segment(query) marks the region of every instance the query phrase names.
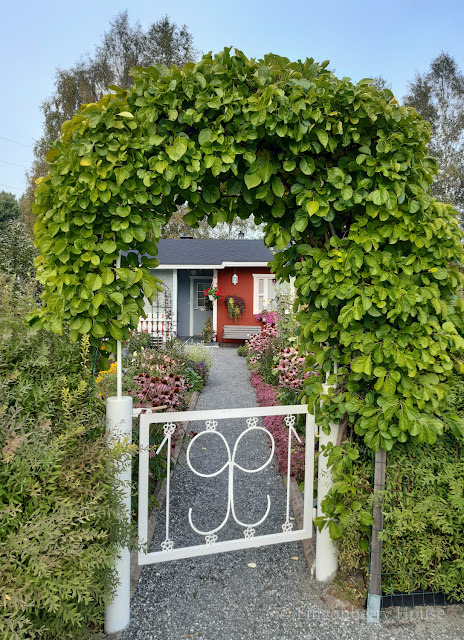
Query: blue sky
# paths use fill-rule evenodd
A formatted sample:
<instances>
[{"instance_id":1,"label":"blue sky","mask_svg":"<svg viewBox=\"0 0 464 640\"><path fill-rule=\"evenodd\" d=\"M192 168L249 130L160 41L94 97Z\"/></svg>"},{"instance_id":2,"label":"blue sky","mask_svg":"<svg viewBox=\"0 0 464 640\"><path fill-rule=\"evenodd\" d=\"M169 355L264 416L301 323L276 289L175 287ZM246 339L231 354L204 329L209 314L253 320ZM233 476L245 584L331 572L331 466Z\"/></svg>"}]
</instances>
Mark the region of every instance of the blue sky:
<instances>
[{"instance_id":1,"label":"blue sky","mask_svg":"<svg viewBox=\"0 0 464 640\"><path fill-rule=\"evenodd\" d=\"M288 1L265 0L210 0L158 2L151 0L84 0L74 3L52 0L41 3L10 1L2 10L2 32L0 42L3 77L0 128L0 188L20 196L25 186L24 173L32 161L32 146L41 133L42 119L39 104L53 92L54 73L57 67L68 68L87 52L92 54L113 16L127 8L131 22L138 21L145 27L167 14L175 23L187 25L200 52L216 51L231 45L244 51L247 56L257 58L270 51L294 59L312 57L319 61L329 59L337 77L348 76L354 80L381 75L390 83L398 100L405 94L408 81L428 70L431 60L445 50L454 58L464 73L464 2L460 0L392 0L381 2L377 0Z\"/></svg>"}]
</instances>

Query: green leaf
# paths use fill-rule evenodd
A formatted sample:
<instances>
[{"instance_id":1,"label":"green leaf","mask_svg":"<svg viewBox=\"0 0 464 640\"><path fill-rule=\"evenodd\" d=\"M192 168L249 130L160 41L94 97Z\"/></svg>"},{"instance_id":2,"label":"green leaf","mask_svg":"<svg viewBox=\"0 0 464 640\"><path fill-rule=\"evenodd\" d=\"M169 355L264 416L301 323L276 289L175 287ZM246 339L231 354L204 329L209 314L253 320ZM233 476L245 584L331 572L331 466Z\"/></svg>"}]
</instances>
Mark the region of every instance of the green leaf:
<instances>
[{"instance_id":1,"label":"green leaf","mask_svg":"<svg viewBox=\"0 0 464 640\"><path fill-rule=\"evenodd\" d=\"M85 282L88 287L93 291L100 289L103 283L102 278L98 275L94 273L90 273L92 274L88 274L85 278Z\"/></svg>"},{"instance_id":2,"label":"green leaf","mask_svg":"<svg viewBox=\"0 0 464 640\"><path fill-rule=\"evenodd\" d=\"M217 176L221 173L222 167L222 163L220 158L216 157L215 157L212 164L211 169L213 176Z\"/></svg>"},{"instance_id":3,"label":"green leaf","mask_svg":"<svg viewBox=\"0 0 464 640\"><path fill-rule=\"evenodd\" d=\"M313 159L311 158L305 158L303 157L300 162L299 166L301 171L306 175L311 175L315 170L315 164Z\"/></svg>"},{"instance_id":4,"label":"green leaf","mask_svg":"<svg viewBox=\"0 0 464 640\"><path fill-rule=\"evenodd\" d=\"M316 201L309 201L306 205L306 209L307 213L311 216L315 214L318 211L320 207L319 203Z\"/></svg>"},{"instance_id":5,"label":"green leaf","mask_svg":"<svg viewBox=\"0 0 464 640\"><path fill-rule=\"evenodd\" d=\"M126 243L131 243L133 239L133 234L130 228L126 229L121 232L121 239Z\"/></svg>"},{"instance_id":6,"label":"green leaf","mask_svg":"<svg viewBox=\"0 0 464 640\"><path fill-rule=\"evenodd\" d=\"M185 76L182 80L182 87L184 91L184 92L188 98L191 98L193 94L193 78L190 76Z\"/></svg>"},{"instance_id":7,"label":"green leaf","mask_svg":"<svg viewBox=\"0 0 464 640\"><path fill-rule=\"evenodd\" d=\"M372 370L372 359L370 354L366 355L360 356L354 359L351 367L354 372L359 373L364 373L371 376Z\"/></svg>"},{"instance_id":8,"label":"green leaf","mask_svg":"<svg viewBox=\"0 0 464 640\"><path fill-rule=\"evenodd\" d=\"M443 280L447 278L448 276L448 272L446 268L442 267L441 267L436 270L436 271L432 273L433 277L439 280Z\"/></svg>"},{"instance_id":9,"label":"green leaf","mask_svg":"<svg viewBox=\"0 0 464 640\"><path fill-rule=\"evenodd\" d=\"M283 201L279 199L274 205L272 208L272 213L273 217L278 218L282 217L285 212L285 206Z\"/></svg>"},{"instance_id":10,"label":"green leaf","mask_svg":"<svg viewBox=\"0 0 464 640\"><path fill-rule=\"evenodd\" d=\"M345 186L341 189L341 193L343 200L348 200L352 197L353 193L353 189L349 186Z\"/></svg>"},{"instance_id":11,"label":"green leaf","mask_svg":"<svg viewBox=\"0 0 464 640\"><path fill-rule=\"evenodd\" d=\"M201 146L202 146L212 141L212 132L208 129L206 128L201 130L198 136L198 141L200 145Z\"/></svg>"},{"instance_id":12,"label":"green leaf","mask_svg":"<svg viewBox=\"0 0 464 640\"><path fill-rule=\"evenodd\" d=\"M285 190L284 191L284 186L280 177L276 176L275 175L272 179L272 189L274 193L278 198L282 198L284 194Z\"/></svg>"},{"instance_id":13,"label":"green leaf","mask_svg":"<svg viewBox=\"0 0 464 640\"><path fill-rule=\"evenodd\" d=\"M102 249L105 253L110 254L114 253L117 249L117 247L116 243L112 240L107 240L102 243Z\"/></svg>"},{"instance_id":14,"label":"green leaf","mask_svg":"<svg viewBox=\"0 0 464 640\"><path fill-rule=\"evenodd\" d=\"M333 167L328 169L328 181L335 186L339 185L343 185L346 177L344 171L338 167Z\"/></svg>"},{"instance_id":15,"label":"green leaf","mask_svg":"<svg viewBox=\"0 0 464 640\"><path fill-rule=\"evenodd\" d=\"M108 371L110 368L111 364L109 359L105 357L100 357L99 362L99 367L101 371Z\"/></svg>"},{"instance_id":16,"label":"green leaf","mask_svg":"<svg viewBox=\"0 0 464 640\"><path fill-rule=\"evenodd\" d=\"M296 161L292 160L288 160L283 163L283 167L284 171L291 172L295 169L296 165Z\"/></svg>"},{"instance_id":17,"label":"green leaf","mask_svg":"<svg viewBox=\"0 0 464 640\"><path fill-rule=\"evenodd\" d=\"M257 186L261 183L261 179L259 175L255 172L256 173L246 173L244 177L245 183L248 189L251 189Z\"/></svg>"},{"instance_id":18,"label":"green leaf","mask_svg":"<svg viewBox=\"0 0 464 640\"><path fill-rule=\"evenodd\" d=\"M91 332L94 337L98 338L102 338L106 336L106 329L104 324L99 322L93 319Z\"/></svg>"},{"instance_id":19,"label":"green leaf","mask_svg":"<svg viewBox=\"0 0 464 640\"><path fill-rule=\"evenodd\" d=\"M149 258L145 256L143 256L141 260L142 264L146 267L155 269L159 265L159 261L155 258Z\"/></svg>"},{"instance_id":20,"label":"green leaf","mask_svg":"<svg viewBox=\"0 0 464 640\"><path fill-rule=\"evenodd\" d=\"M144 272L142 276L142 286L145 297L151 298L156 289L156 282L154 277L150 274Z\"/></svg>"},{"instance_id":21,"label":"green leaf","mask_svg":"<svg viewBox=\"0 0 464 640\"><path fill-rule=\"evenodd\" d=\"M188 142L186 138L182 137L177 137L174 142L171 146L166 146L166 152L171 159L176 162L186 153L188 146Z\"/></svg>"},{"instance_id":22,"label":"green leaf","mask_svg":"<svg viewBox=\"0 0 464 640\"><path fill-rule=\"evenodd\" d=\"M118 305L122 305L124 301L124 297L121 293L117 292L114 292L109 295L109 297L110 299L118 304Z\"/></svg>"},{"instance_id":23,"label":"green leaf","mask_svg":"<svg viewBox=\"0 0 464 640\"><path fill-rule=\"evenodd\" d=\"M316 134L318 138L320 143L325 147L327 147L328 141L329 140L327 132L323 130L316 130Z\"/></svg>"},{"instance_id":24,"label":"green leaf","mask_svg":"<svg viewBox=\"0 0 464 640\"><path fill-rule=\"evenodd\" d=\"M92 300L92 305L94 308L98 308L102 303L104 299L104 298L103 294L99 292L95 294Z\"/></svg>"},{"instance_id":25,"label":"green leaf","mask_svg":"<svg viewBox=\"0 0 464 640\"><path fill-rule=\"evenodd\" d=\"M85 318L83 323L79 329L79 333L84 334L85 334L89 333L92 327L92 320L89 318Z\"/></svg>"},{"instance_id":26,"label":"green leaf","mask_svg":"<svg viewBox=\"0 0 464 640\"><path fill-rule=\"evenodd\" d=\"M108 285L112 283L114 280L114 274L111 268L106 268L102 270L102 280L104 285Z\"/></svg>"},{"instance_id":27,"label":"green leaf","mask_svg":"<svg viewBox=\"0 0 464 640\"><path fill-rule=\"evenodd\" d=\"M372 526L374 523L374 519L372 515L367 512L363 510L359 512L358 521L359 519L360 524L364 525L365 526Z\"/></svg>"},{"instance_id":28,"label":"green leaf","mask_svg":"<svg viewBox=\"0 0 464 640\"><path fill-rule=\"evenodd\" d=\"M115 167L114 172L116 177L117 185L121 186L123 182L127 179L128 175L127 171L125 167ZM101 193L100 198L102 198L102 194Z\"/></svg>"},{"instance_id":29,"label":"green leaf","mask_svg":"<svg viewBox=\"0 0 464 640\"><path fill-rule=\"evenodd\" d=\"M208 203L214 203L219 199L220 195L219 189L215 183L207 183L203 185L203 199Z\"/></svg>"},{"instance_id":30,"label":"green leaf","mask_svg":"<svg viewBox=\"0 0 464 640\"><path fill-rule=\"evenodd\" d=\"M166 136L161 136L157 134L154 134L149 137L148 142L149 144L154 146L158 146L164 141Z\"/></svg>"},{"instance_id":31,"label":"green leaf","mask_svg":"<svg viewBox=\"0 0 464 640\"><path fill-rule=\"evenodd\" d=\"M296 212L295 221L293 227L299 232L303 232L306 228L307 226L310 218L308 216L304 211L300 210Z\"/></svg>"},{"instance_id":32,"label":"green leaf","mask_svg":"<svg viewBox=\"0 0 464 640\"><path fill-rule=\"evenodd\" d=\"M118 327L116 326L112 323L110 323L109 330L111 335L114 339L118 341L122 341L124 336L122 330Z\"/></svg>"}]
</instances>

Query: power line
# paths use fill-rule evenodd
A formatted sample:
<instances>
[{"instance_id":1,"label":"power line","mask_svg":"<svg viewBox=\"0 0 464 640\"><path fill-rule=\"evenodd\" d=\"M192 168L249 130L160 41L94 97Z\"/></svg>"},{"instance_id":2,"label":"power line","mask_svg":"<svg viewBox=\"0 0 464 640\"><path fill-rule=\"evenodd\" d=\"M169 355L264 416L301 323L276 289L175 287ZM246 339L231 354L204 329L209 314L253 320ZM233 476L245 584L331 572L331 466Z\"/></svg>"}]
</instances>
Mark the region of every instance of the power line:
<instances>
[{"instance_id":1,"label":"power line","mask_svg":"<svg viewBox=\"0 0 464 640\"><path fill-rule=\"evenodd\" d=\"M7 164L19 167L26 169L28 168L23 165L22 165L3 160L0 159L0 162L7 163Z\"/></svg>"},{"instance_id":2,"label":"power line","mask_svg":"<svg viewBox=\"0 0 464 640\"><path fill-rule=\"evenodd\" d=\"M10 188L21 191L24 191L24 188L20 188L9 185L8 185L1 183L0 182L0 186L1 186L5 187Z\"/></svg>"},{"instance_id":3,"label":"power line","mask_svg":"<svg viewBox=\"0 0 464 640\"><path fill-rule=\"evenodd\" d=\"M35 148L31 145L30 145L17 141L1 136L0 135L0 139L2 139L19 145L27 147L32 149Z\"/></svg>"}]
</instances>

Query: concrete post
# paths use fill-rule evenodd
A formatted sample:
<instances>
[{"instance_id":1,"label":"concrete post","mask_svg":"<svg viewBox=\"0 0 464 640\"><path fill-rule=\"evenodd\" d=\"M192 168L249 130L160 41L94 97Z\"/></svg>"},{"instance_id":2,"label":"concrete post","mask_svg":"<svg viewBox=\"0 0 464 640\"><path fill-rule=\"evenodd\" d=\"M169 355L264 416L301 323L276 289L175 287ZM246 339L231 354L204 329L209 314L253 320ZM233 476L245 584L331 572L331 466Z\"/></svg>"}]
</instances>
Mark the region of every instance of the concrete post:
<instances>
[{"instance_id":1,"label":"concrete post","mask_svg":"<svg viewBox=\"0 0 464 640\"><path fill-rule=\"evenodd\" d=\"M105 633L109 634L122 630L128 626L130 621L130 550L125 547L120 549L116 563L116 571L118 582L114 597L108 604L105 610ZM106 428L110 448L119 442L130 443L132 438L132 396L108 397L106 407ZM118 474L118 481L123 484L124 518L130 524L131 512L131 461L129 457L127 462Z\"/></svg>"}]
</instances>

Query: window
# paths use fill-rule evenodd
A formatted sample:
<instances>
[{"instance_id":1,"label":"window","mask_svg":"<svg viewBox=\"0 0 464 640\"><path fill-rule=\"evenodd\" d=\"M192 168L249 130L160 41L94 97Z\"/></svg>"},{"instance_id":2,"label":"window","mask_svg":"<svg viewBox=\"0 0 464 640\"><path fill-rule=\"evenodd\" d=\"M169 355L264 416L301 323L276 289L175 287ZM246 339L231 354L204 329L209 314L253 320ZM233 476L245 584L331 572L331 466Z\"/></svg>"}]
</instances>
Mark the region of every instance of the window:
<instances>
[{"instance_id":1,"label":"window","mask_svg":"<svg viewBox=\"0 0 464 640\"><path fill-rule=\"evenodd\" d=\"M195 283L195 308L200 308L204 309L206 306L207 297L204 294L204 290L208 289L211 285L211 280L204 281L200 281L196 280Z\"/></svg>"},{"instance_id":2,"label":"window","mask_svg":"<svg viewBox=\"0 0 464 640\"><path fill-rule=\"evenodd\" d=\"M274 302L276 298L275 277L273 274L253 274L254 283L253 284L253 313L256 314L260 312L264 309L270 309L274 307Z\"/></svg>"}]
</instances>

